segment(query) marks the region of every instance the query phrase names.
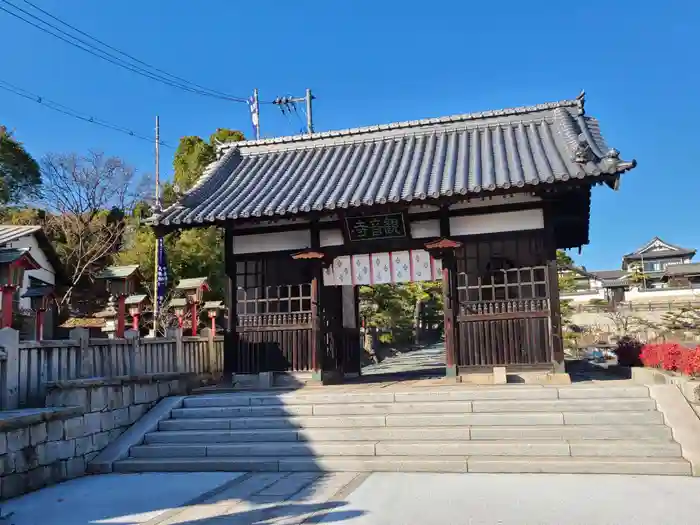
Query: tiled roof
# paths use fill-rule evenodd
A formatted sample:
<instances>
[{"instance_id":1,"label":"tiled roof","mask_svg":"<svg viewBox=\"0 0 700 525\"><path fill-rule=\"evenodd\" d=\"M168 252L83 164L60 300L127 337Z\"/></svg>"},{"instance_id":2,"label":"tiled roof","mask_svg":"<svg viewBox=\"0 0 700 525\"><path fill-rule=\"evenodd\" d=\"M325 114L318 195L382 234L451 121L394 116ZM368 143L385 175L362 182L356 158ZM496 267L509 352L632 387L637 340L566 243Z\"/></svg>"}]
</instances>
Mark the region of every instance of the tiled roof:
<instances>
[{"instance_id":1,"label":"tiled roof","mask_svg":"<svg viewBox=\"0 0 700 525\"><path fill-rule=\"evenodd\" d=\"M203 309L207 310L210 309L223 309L225 306L223 301L206 301L204 304Z\"/></svg>"},{"instance_id":2,"label":"tiled roof","mask_svg":"<svg viewBox=\"0 0 700 525\"><path fill-rule=\"evenodd\" d=\"M37 232L42 230L42 227L37 225L0 225L0 245L3 245L29 235L35 234Z\"/></svg>"},{"instance_id":3,"label":"tiled roof","mask_svg":"<svg viewBox=\"0 0 700 525\"><path fill-rule=\"evenodd\" d=\"M125 300L125 305L136 305L140 304L145 301L148 297L146 294L136 294L128 296Z\"/></svg>"},{"instance_id":4,"label":"tiled roof","mask_svg":"<svg viewBox=\"0 0 700 525\"><path fill-rule=\"evenodd\" d=\"M29 288L22 294L21 298L30 298L45 297L54 293L54 287L50 285L46 286L38 286Z\"/></svg>"},{"instance_id":5,"label":"tiled roof","mask_svg":"<svg viewBox=\"0 0 700 525\"><path fill-rule=\"evenodd\" d=\"M208 288L207 279L205 276L200 278L192 278L182 279L177 283L176 289L181 290L189 290L198 289L202 287Z\"/></svg>"},{"instance_id":6,"label":"tiled roof","mask_svg":"<svg viewBox=\"0 0 700 525\"><path fill-rule=\"evenodd\" d=\"M130 265L128 266L111 266L104 269L101 273L96 276L96 279L125 279L131 276L138 271L139 267L138 265Z\"/></svg>"},{"instance_id":7,"label":"tiled roof","mask_svg":"<svg viewBox=\"0 0 700 525\"><path fill-rule=\"evenodd\" d=\"M700 263L690 263L686 264L667 265L664 275L667 276L679 276L700 275Z\"/></svg>"},{"instance_id":8,"label":"tiled roof","mask_svg":"<svg viewBox=\"0 0 700 525\"><path fill-rule=\"evenodd\" d=\"M629 272L624 270L605 270L601 271L592 271L591 273L599 279L602 280L614 280L621 279L628 275Z\"/></svg>"},{"instance_id":9,"label":"tiled roof","mask_svg":"<svg viewBox=\"0 0 700 525\"><path fill-rule=\"evenodd\" d=\"M28 248L0 248L0 264L7 264L12 263L23 257L27 258L30 264L30 267L34 269L39 268L38 264L33 257L32 257Z\"/></svg>"},{"instance_id":10,"label":"tiled roof","mask_svg":"<svg viewBox=\"0 0 700 525\"><path fill-rule=\"evenodd\" d=\"M643 258L659 258L675 256L691 256L697 253L695 249L681 247L681 246L669 243L656 236L654 238L638 249L634 252L624 255L622 259L633 260L639 260ZM668 247L668 249L646 251L656 243Z\"/></svg>"},{"instance_id":11,"label":"tiled roof","mask_svg":"<svg viewBox=\"0 0 700 525\"><path fill-rule=\"evenodd\" d=\"M599 176L605 174L616 175L634 167L637 163L621 161L618 152L605 144L596 120L584 114L581 96L574 100L509 109L289 137L230 143L221 148L222 156L207 168L197 184L179 201L151 219L152 224L192 225L209 224L224 220L257 217L287 216L300 213L396 202L420 201L454 195L475 194Z\"/></svg>"}]
</instances>

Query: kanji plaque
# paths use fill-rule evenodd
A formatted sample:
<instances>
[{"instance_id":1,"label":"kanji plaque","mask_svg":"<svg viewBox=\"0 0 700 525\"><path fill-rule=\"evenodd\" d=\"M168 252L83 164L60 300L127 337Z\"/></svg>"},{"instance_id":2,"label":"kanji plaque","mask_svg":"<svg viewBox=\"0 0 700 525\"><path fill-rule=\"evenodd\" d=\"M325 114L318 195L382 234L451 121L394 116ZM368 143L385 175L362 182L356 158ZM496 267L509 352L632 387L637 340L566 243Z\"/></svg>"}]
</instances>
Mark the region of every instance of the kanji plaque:
<instances>
[{"instance_id":1,"label":"kanji plaque","mask_svg":"<svg viewBox=\"0 0 700 525\"><path fill-rule=\"evenodd\" d=\"M345 217L348 239L353 242L388 239L395 238L403 238L407 236L406 222L402 213L393 213L384 215L353 217Z\"/></svg>"}]
</instances>

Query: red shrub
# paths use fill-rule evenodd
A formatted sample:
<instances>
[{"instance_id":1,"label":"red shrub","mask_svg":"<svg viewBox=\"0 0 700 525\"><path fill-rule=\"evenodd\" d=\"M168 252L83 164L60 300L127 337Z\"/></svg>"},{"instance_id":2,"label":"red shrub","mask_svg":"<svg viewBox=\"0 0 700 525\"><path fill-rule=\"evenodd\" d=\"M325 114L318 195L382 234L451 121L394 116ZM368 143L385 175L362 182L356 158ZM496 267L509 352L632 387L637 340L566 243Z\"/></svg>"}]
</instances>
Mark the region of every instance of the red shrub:
<instances>
[{"instance_id":1,"label":"red shrub","mask_svg":"<svg viewBox=\"0 0 700 525\"><path fill-rule=\"evenodd\" d=\"M675 343L663 343L661 344L650 344L644 345L640 354L640 358L644 366L651 367L662 368L669 371L677 371L687 375L695 376L700 374L700 347L692 348L688 348Z\"/></svg>"},{"instance_id":2,"label":"red shrub","mask_svg":"<svg viewBox=\"0 0 700 525\"><path fill-rule=\"evenodd\" d=\"M693 376L700 376L700 346L692 349L684 349L679 365L679 371L686 375Z\"/></svg>"},{"instance_id":3,"label":"red shrub","mask_svg":"<svg viewBox=\"0 0 700 525\"><path fill-rule=\"evenodd\" d=\"M640 356L642 363L647 367L659 367L662 361L662 357L660 349L661 345L657 344L647 344L643 346Z\"/></svg>"}]
</instances>

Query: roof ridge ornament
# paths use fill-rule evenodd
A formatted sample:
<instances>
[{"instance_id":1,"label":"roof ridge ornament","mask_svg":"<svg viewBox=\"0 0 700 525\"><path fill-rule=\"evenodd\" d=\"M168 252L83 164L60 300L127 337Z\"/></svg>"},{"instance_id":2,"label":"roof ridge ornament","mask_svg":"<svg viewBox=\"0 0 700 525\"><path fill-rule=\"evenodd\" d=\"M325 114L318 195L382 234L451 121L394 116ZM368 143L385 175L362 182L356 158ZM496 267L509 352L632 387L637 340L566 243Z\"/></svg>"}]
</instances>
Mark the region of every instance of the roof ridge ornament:
<instances>
[{"instance_id":1,"label":"roof ridge ornament","mask_svg":"<svg viewBox=\"0 0 700 525\"><path fill-rule=\"evenodd\" d=\"M589 162L594 160L594 154L589 143L583 132L577 136L577 144L576 148L572 157L573 162L580 164L585 164Z\"/></svg>"},{"instance_id":2,"label":"roof ridge ornament","mask_svg":"<svg viewBox=\"0 0 700 525\"><path fill-rule=\"evenodd\" d=\"M578 115L581 116L585 115L585 90L582 89L578 96L576 98L576 105L578 109Z\"/></svg>"}]
</instances>

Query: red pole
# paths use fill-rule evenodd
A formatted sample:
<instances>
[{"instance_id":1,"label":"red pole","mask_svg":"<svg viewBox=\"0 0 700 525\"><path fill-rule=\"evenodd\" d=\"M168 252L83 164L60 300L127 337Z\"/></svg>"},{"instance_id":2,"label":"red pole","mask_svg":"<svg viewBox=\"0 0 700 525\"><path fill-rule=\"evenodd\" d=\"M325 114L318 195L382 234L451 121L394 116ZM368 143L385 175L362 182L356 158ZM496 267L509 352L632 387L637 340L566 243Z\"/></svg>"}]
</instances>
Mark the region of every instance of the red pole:
<instances>
[{"instance_id":1,"label":"red pole","mask_svg":"<svg viewBox=\"0 0 700 525\"><path fill-rule=\"evenodd\" d=\"M138 313L132 315L132 329L136 331L140 330L139 329L139 315Z\"/></svg>"},{"instance_id":2,"label":"red pole","mask_svg":"<svg viewBox=\"0 0 700 525\"><path fill-rule=\"evenodd\" d=\"M182 316L178 316L178 327L182 329L183 327L184 321L184 317Z\"/></svg>"},{"instance_id":3,"label":"red pole","mask_svg":"<svg viewBox=\"0 0 700 525\"><path fill-rule=\"evenodd\" d=\"M125 323L126 309L125 302L126 296L121 294L118 298L118 314L117 323L116 338L123 338L125 330Z\"/></svg>"},{"instance_id":4,"label":"red pole","mask_svg":"<svg viewBox=\"0 0 700 525\"><path fill-rule=\"evenodd\" d=\"M2 309L1 328L10 328L12 324L13 304L14 286L2 286Z\"/></svg>"},{"instance_id":5,"label":"red pole","mask_svg":"<svg viewBox=\"0 0 700 525\"><path fill-rule=\"evenodd\" d=\"M216 327L215 320L216 322L216 317L212 316L211 319L211 330L213 335L216 335Z\"/></svg>"},{"instance_id":6,"label":"red pole","mask_svg":"<svg viewBox=\"0 0 700 525\"><path fill-rule=\"evenodd\" d=\"M191 306L192 316L192 336L196 336L197 334L198 316L197 307L197 303L193 302Z\"/></svg>"}]
</instances>

